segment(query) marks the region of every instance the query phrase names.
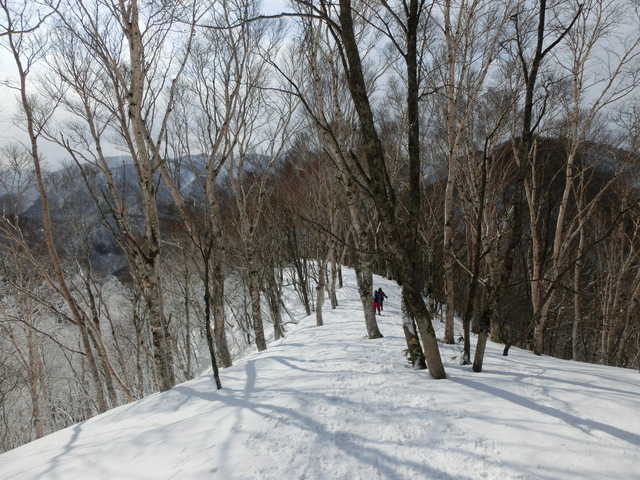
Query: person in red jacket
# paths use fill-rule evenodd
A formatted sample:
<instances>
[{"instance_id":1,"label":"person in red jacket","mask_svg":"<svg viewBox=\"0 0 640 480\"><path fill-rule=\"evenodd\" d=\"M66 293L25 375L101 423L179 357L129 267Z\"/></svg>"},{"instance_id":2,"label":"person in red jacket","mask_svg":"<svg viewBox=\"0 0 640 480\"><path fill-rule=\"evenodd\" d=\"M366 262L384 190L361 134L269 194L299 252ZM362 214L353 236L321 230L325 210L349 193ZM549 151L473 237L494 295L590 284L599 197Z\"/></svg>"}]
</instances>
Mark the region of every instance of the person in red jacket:
<instances>
[{"instance_id":1,"label":"person in red jacket","mask_svg":"<svg viewBox=\"0 0 640 480\"><path fill-rule=\"evenodd\" d=\"M381 288L378 289L378 290L374 292L373 302L375 314L376 312L379 316L380 315L383 308L384 297L385 298L387 298L386 294L383 292Z\"/></svg>"},{"instance_id":2,"label":"person in red jacket","mask_svg":"<svg viewBox=\"0 0 640 480\"><path fill-rule=\"evenodd\" d=\"M377 313L379 316L381 313L381 306L379 302L378 301L378 295L376 291L373 299L374 313Z\"/></svg>"}]
</instances>

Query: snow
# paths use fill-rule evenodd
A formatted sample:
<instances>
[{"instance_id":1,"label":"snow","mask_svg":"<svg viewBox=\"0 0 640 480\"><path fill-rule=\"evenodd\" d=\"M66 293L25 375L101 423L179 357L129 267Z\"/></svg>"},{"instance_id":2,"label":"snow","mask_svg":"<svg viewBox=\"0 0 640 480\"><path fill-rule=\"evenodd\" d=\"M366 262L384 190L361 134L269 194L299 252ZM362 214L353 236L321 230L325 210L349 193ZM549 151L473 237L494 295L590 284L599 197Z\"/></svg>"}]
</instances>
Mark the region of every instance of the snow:
<instances>
[{"instance_id":1,"label":"snow","mask_svg":"<svg viewBox=\"0 0 640 480\"><path fill-rule=\"evenodd\" d=\"M325 302L325 326L315 327L315 315L302 320L283 340L271 343L265 352L251 354L221 372L222 390L216 391L211 374L119 408L0 455L0 479L220 479L224 480L293 479L532 479L640 479L640 376L637 371L559 360L512 348L509 357L501 356L502 346L489 343L482 374L456 362L462 346L440 345L448 379L435 381L425 372L407 368L399 308L399 291L391 281L375 279L389 296L379 323L384 339L369 340L364 337L365 328L352 274L340 292L340 306L332 311ZM438 321L433 321L441 336L444 326Z\"/></svg>"}]
</instances>

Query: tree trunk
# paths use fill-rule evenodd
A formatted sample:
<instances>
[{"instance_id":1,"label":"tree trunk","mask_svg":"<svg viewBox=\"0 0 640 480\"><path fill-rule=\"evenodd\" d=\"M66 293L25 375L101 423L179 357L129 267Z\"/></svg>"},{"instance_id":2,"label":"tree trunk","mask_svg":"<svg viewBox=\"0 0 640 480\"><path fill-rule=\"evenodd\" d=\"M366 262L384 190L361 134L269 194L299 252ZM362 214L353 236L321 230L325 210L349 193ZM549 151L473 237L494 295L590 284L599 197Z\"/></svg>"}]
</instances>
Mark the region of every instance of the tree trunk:
<instances>
[{"instance_id":1,"label":"tree trunk","mask_svg":"<svg viewBox=\"0 0 640 480\"><path fill-rule=\"evenodd\" d=\"M284 337L284 333L282 321L282 295L283 275L282 268L271 266L265 276L263 289L267 298L271 319L274 329L274 339L278 340Z\"/></svg>"},{"instance_id":2,"label":"tree trunk","mask_svg":"<svg viewBox=\"0 0 640 480\"><path fill-rule=\"evenodd\" d=\"M357 262L355 266L356 276L360 298L363 306L363 310L368 339L383 338L379 329L375 315L372 298L373 282L372 264L371 257L365 253L359 252L357 255Z\"/></svg>"},{"instance_id":3,"label":"tree trunk","mask_svg":"<svg viewBox=\"0 0 640 480\"><path fill-rule=\"evenodd\" d=\"M318 282L316 288L316 326L323 326L323 317L322 310L324 302L325 285L326 281L327 268L329 257L328 255L321 259L318 272Z\"/></svg>"},{"instance_id":4,"label":"tree trunk","mask_svg":"<svg viewBox=\"0 0 640 480\"><path fill-rule=\"evenodd\" d=\"M251 300L251 307L254 333L255 333L256 346L259 351L264 351L267 347L261 309L261 297L259 288L260 284L259 279L259 273L255 263L255 259L254 255L251 251L248 255L248 264L249 268L248 275L248 284ZM252 248L251 246L247 248Z\"/></svg>"},{"instance_id":5,"label":"tree trunk","mask_svg":"<svg viewBox=\"0 0 640 480\"><path fill-rule=\"evenodd\" d=\"M577 259L574 266L573 287L573 313L572 336L572 359L576 361L585 361L585 354L582 339L582 295L581 286L582 268L583 262L582 258L586 241L586 237L582 221L580 224L579 244L577 254Z\"/></svg>"},{"instance_id":6,"label":"tree trunk","mask_svg":"<svg viewBox=\"0 0 640 480\"><path fill-rule=\"evenodd\" d=\"M335 310L338 306L337 296L336 292L337 274L336 250L337 250L336 242L332 242L331 257L331 279L329 291L329 296L331 303L331 308Z\"/></svg>"},{"instance_id":7,"label":"tree trunk","mask_svg":"<svg viewBox=\"0 0 640 480\"><path fill-rule=\"evenodd\" d=\"M407 357L414 369L426 369L427 367L423 350L422 350L416 329L415 323L411 315L408 311L403 298L401 300L401 313L403 324L403 330L407 346Z\"/></svg>"},{"instance_id":8,"label":"tree trunk","mask_svg":"<svg viewBox=\"0 0 640 480\"><path fill-rule=\"evenodd\" d=\"M107 412L108 408L106 401L97 363L91 347L91 343L89 339L89 335L84 321L78 324L81 340L85 354L86 359L93 382L96 396L95 400L98 407L98 411L101 413ZM83 318L84 320L89 321L88 319Z\"/></svg>"},{"instance_id":9,"label":"tree trunk","mask_svg":"<svg viewBox=\"0 0 640 480\"><path fill-rule=\"evenodd\" d=\"M445 26L445 37L447 49L447 119L448 161L449 165L444 200L444 231L443 254L444 258L446 306L445 319L445 332L443 341L448 344L455 343L454 332L455 295L454 270L453 234L452 225L455 181L456 177L458 148L457 143L458 137L455 130L457 105L456 101L455 82L456 51L459 47L454 41L451 25L451 0L446 0L444 18Z\"/></svg>"},{"instance_id":10,"label":"tree trunk","mask_svg":"<svg viewBox=\"0 0 640 480\"><path fill-rule=\"evenodd\" d=\"M29 363L27 366L27 373L28 387L32 405L32 418L33 426L36 438L42 438L44 434L43 417L40 404L40 388L39 383L43 366L42 364L41 353L37 351L37 347L35 343L33 331L29 328L26 332Z\"/></svg>"},{"instance_id":11,"label":"tree trunk","mask_svg":"<svg viewBox=\"0 0 640 480\"><path fill-rule=\"evenodd\" d=\"M477 335L477 341L475 354L472 368L474 372L482 372L484 356L488 339L490 334L491 324L491 320L493 313L492 307L488 305L483 311L479 319L479 327Z\"/></svg>"},{"instance_id":12,"label":"tree trunk","mask_svg":"<svg viewBox=\"0 0 640 480\"><path fill-rule=\"evenodd\" d=\"M206 337L215 383L218 390L222 388L216 356L214 348L214 340L212 334L211 313L210 284L210 276L209 259L211 252L211 248L205 252L204 258L205 262L204 269L204 296L205 318L205 323Z\"/></svg>"},{"instance_id":13,"label":"tree trunk","mask_svg":"<svg viewBox=\"0 0 640 480\"><path fill-rule=\"evenodd\" d=\"M145 91L146 69L144 44L140 27L137 0L130 6L121 10L123 30L129 49L131 74L128 80L129 92L127 99L127 109L132 135L130 147L137 177L144 221L143 231L144 237L144 246L142 250L138 248L138 243L129 246L130 261L136 270L134 276L143 290L148 310L153 341L156 372L160 379L160 389L169 390L175 384L171 336L164 313L159 273L160 251L160 238L159 221L156 202L156 188L153 176L159 162L158 152L150 151L148 141L150 137L142 109L145 101Z\"/></svg>"},{"instance_id":14,"label":"tree trunk","mask_svg":"<svg viewBox=\"0 0 640 480\"><path fill-rule=\"evenodd\" d=\"M343 44L348 69L347 76L350 91L360 122L360 129L363 151L368 167L370 193L376 207L386 241L394 258L400 267L403 286L403 296L409 312L414 318L423 341L425 354L430 374L433 378L440 379L446 376L430 316L421 293L421 281L412 242L404 242L406 237L399 232L398 226L394 224L396 217L395 213L396 200L387 169L380 139L376 131L375 122L369 99L353 23L351 0L340 0L339 18L340 26L339 34ZM417 239L416 229L420 208L420 181L422 174L420 162L419 141L417 62L415 54L418 19L418 1L412 0L409 14L410 22L407 40L408 113L410 129L408 136L410 193L407 238Z\"/></svg>"},{"instance_id":15,"label":"tree trunk","mask_svg":"<svg viewBox=\"0 0 640 480\"><path fill-rule=\"evenodd\" d=\"M487 185L487 165L488 161L487 144L487 140L485 143L481 165L480 185L478 195L477 215L475 221L475 240L473 245L472 276L469 286L467 304L464 312L463 321L464 338L463 357L463 364L471 364L471 338L470 336L471 324L476 307L480 273L480 264L482 260L483 242L483 219L485 212L485 204Z\"/></svg>"}]
</instances>

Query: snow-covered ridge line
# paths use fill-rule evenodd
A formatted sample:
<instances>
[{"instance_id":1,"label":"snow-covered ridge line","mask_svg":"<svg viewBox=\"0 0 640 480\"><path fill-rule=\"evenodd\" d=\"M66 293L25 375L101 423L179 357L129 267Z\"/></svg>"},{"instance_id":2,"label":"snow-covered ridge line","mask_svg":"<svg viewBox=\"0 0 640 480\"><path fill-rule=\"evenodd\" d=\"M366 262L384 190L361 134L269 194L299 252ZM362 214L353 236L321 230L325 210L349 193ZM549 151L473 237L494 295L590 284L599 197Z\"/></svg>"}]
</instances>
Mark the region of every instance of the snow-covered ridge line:
<instances>
[{"instance_id":1,"label":"snow-covered ridge line","mask_svg":"<svg viewBox=\"0 0 640 480\"><path fill-rule=\"evenodd\" d=\"M305 319L284 338L271 344L266 351L247 356L221 372L223 390L217 391L209 374L117 409L0 455L0 476L4 479L191 479L407 479L411 478L468 479L636 479L640 456L640 375L634 371L534 356L529 352L513 348L509 357L501 357L501 346L490 344L483 374L477 374L456 362L459 346L443 346L442 353L449 379L434 382L425 371L410 370L403 355L404 343L400 326L399 291L392 281L375 279L389 296L379 320L384 339L366 340L353 275L349 271L338 309L325 311L325 327L314 327L314 316Z\"/></svg>"}]
</instances>

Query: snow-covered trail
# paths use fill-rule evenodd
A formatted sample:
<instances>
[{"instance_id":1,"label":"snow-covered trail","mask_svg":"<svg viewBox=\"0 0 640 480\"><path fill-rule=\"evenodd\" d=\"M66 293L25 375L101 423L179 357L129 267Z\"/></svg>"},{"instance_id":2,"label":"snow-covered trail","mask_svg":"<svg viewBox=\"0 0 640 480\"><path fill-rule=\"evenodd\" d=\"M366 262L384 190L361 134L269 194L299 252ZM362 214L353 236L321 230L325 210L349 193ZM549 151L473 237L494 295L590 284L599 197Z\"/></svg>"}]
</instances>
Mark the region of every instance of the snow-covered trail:
<instances>
[{"instance_id":1,"label":"snow-covered trail","mask_svg":"<svg viewBox=\"0 0 640 480\"><path fill-rule=\"evenodd\" d=\"M501 357L501 346L489 345L483 374L476 374L452 359L461 352L459 346L440 346L449 379L435 381L425 372L407 368L398 304L399 292L392 282L377 281L390 296L379 322L384 339L367 340L358 299L353 283L341 290L340 306L335 311L325 307L325 326L317 328L314 316L304 320L282 340L271 344L266 351L249 355L221 373L223 389L217 392L209 375L107 413L0 456L0 479L154 479L288 480L457 479L636 479L640 462L640 380L639 372L557 360L513 348L509 357Z\"/></svg>"}]
</instances>

